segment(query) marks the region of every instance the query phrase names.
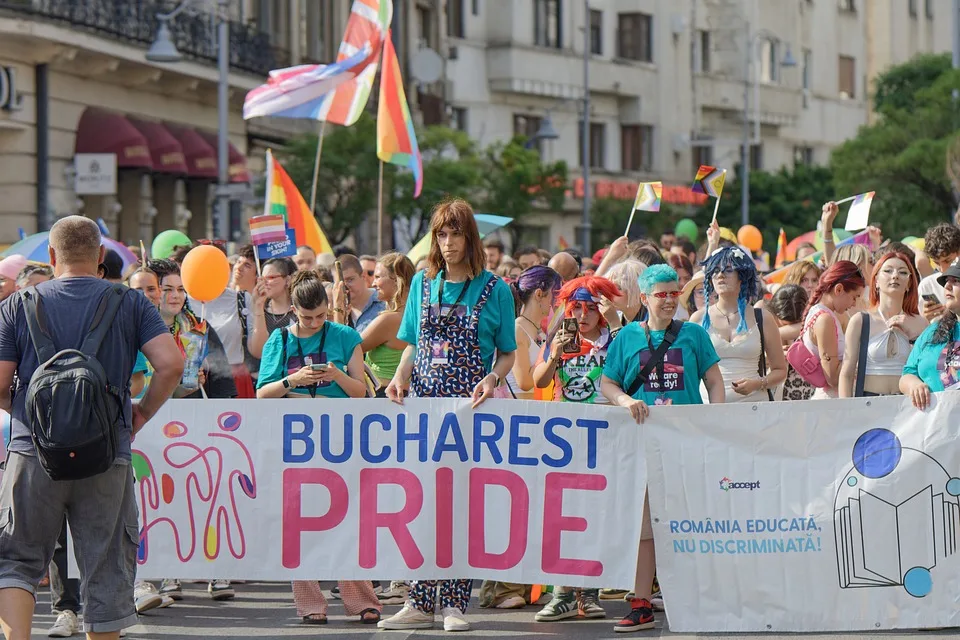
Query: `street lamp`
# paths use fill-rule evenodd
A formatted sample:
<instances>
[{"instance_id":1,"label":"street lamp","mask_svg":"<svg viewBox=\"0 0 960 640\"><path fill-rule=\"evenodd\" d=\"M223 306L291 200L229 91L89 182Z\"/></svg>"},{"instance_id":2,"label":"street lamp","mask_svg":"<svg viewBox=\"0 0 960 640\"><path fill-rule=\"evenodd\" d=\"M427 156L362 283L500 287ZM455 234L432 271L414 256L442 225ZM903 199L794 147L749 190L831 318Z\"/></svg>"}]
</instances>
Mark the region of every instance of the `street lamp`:
<instances>
[{"instance_id":1,"label":"street lamp","mask_svg":"<svg viewBox=\"0 0 960 640\"><path fill-rule=\"evenodd\" d=\"M755 110L754 117L754 142L759 143L760 139L760 124L759 117L760 101L759 82L751 71L756 61L755 47L761 38L768 40L773 43L779 43L780 39L766 29L753 33L748 22L746 32L747 36L742 141L741 148L741 170L742 174L741 187L741 225L749 225L749 200L750 154L751 139L750 130L750 94L753 90ZM797 66L797 62L792 53L788 43L785 54L780 63L781 68L791 68Z\"/></svg>"},{"instance_id":2,"label":"street lamp","mask_svg":"<svg viewBox=\"0 0 960 640\"><path fill-rule=\"evenodd\" d=\"M228 115L229 67L229 20L228 13L230 0L217 0L218 8L218 31L217 40L219 77L218 78L218 134L217 138L218 182L215 194L215 209L212 221L212 234L215 239L221 237L222 225L229 219L228 204L229 190ZM204 0L183 0L175 9L168 13L157 15L159 25L156 38L144 56L149 61L159 63L174 63L182 60L182 56L174 44L169 27L169 22L189 7Z\"/></svg>"}]
</instances>

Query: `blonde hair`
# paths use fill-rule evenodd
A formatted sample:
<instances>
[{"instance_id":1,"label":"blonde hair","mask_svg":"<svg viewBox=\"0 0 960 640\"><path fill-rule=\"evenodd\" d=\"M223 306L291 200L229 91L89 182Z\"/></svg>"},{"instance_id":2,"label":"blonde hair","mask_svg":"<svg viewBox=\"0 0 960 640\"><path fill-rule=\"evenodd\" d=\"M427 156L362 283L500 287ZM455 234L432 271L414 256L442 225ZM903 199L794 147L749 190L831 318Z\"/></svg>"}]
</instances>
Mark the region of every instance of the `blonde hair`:
<instances>
[{"instance_id":1,"label":"blonde hair","mask_svg":"<svg viewBox=\"0 0 960 640\"><path fill-rule=\"evenodd\" d=\"M802 281L810 271L814 272L818 281L823 271L815 264L808 260L801 260L794 263L788 268L783 280L784 285L789 284L800 285Z\"/></svg>"},{"instance_id":2,"label":"blonde hair","mask_svg":"<svg viewBox=\"0 0 960 640\"><path fill-rule=\"evenodd\" d=\"M621 291L625 298L626 307L631 308L641 305L641 293L638 280L641 274L647 269L647 265L636 259L630 258L614 265L606 272L605 277L615 284Z\"/></svg>"},{"instance_id":3,"label":"blonde hair","mask_svg":"<svg viewBox=\"0 0 960 640\"><path fill-rule=\"evenodd\" d=\"M867 274L871 273L871 266L873 261L871 252L865 245L859 244L848 244L837 247L832 260L834 264L840 261L849 261L854 263L860 268L862 273Z\"/></svg>"},{"instance_id":4,"label":"blonde hair","mask_svg":"<svg viewBox=\"0 0 960 640\"><path fill-rule=\"evenodd\" d=\"M431 247L427 259L426 277L432 278L442 271L446 271L446 263L441 251L437 236L442 229L448 226L462 233L465 239L465 260L467 261L469 277L477 277L485 268L486 258L484 249L471 205L463 199L455 198L442 201L434 208L431 221Z\"/></svg>"},{"instance_id":5,"label":"blonde hair","mask_svg":"<svg viewBox=\"0 0 960 640\"><path fill-rule=\"evenodd\" d=\"M401 301L405 300L409 294L411 282L415 274L415 269L413 263L406 255L396 252L384 254L377 262L386 269L397 281L397 290L392 299L387 303L388 310L393 311L399 310Z\"/></svg>"}]
</instances>

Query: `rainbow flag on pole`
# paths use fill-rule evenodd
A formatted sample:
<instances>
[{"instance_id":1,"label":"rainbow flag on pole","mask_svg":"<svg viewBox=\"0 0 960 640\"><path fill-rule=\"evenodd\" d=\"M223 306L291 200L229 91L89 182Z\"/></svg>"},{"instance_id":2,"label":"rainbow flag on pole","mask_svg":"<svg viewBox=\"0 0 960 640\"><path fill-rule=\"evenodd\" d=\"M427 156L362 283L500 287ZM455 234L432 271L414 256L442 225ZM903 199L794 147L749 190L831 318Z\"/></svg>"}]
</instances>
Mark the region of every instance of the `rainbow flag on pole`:
<instances>
[{"instance_id":1,"label":"rainbow flag on pole","mask_svg":"<svg viewBox=\"0 0 960 640\"><path fill-rule=\"evenodd\" d=\"M662 182L639 183L638 189L633 208L637 210L653 212L659 212L661 204L662 190Z\"/></svg>"},{"instance_id":2,"label":"rainbow flag on pole","mask_svg":"<svg viewBox=\"0 0 960 640\"><path fill-rule=\"evenodd\" d=\"M787 237L783 228L781 226L778 238L774 268L778 269L786 264L787 260Z\"/></svg>"},{"instance_id":3,"label":"rainbow flag on pole","mask_svg":"<svg viewBox=\"0 0 960 640\"><path fill-rule=\"evenodd\" d=\"M413 173L415 181L414 198L420 196L423 180L422 161L405 93L398 59L389 32L384 42L377 122L377 155L380 160L408 168Z\"/></svg>"},{"instance_id":4,"label":"rainbow flag on pole","mask_svg":"<svg viewBox=\"0 0 960 640\"><path fill-rule=\"evenodd\" d=\"M264 216L282 216L287 227L295 232L297 246L310 246L318 254L324 253L333 254L332 248L329 242L295 184L277 160L273 156L269 149L266 154L267 173L266 178L266 193L264 211Z\"/></svg>"},{"instance_id":5,"label":"rainbow flag on pole","mask_svg":"<svg viewBox=\"0 0 960 640\"><path fill-rule=\"evenodd\" d=\"M715 198L720 198L724 186L726 170L706 165L701 165L698 170L692 189L693 192L703 194Z\"/></svg>"}]
</instances>

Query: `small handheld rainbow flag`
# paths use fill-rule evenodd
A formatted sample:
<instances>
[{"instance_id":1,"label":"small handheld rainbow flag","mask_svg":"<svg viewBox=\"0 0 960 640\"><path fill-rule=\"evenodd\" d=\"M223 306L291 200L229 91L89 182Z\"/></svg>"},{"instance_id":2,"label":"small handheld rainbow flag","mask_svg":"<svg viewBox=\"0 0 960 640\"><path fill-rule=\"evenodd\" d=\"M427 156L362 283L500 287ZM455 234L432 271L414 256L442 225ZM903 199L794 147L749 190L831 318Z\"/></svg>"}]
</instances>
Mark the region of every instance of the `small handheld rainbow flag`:
<instances>
[{"instance_id":1,"label":"small handheld rainbow flag","mask_svg":"<svg viewBox=\"0 0 960 640\"><path fill-rule=\"evenodd\" d=\"M845 230L854 231L864 229L868 226L869 218L869 212L875 192L866 192L858 195L852 198L852 203L848 211L847 219L845 225Z\"/></svg>"},{"instance_id":2,"label":"small handheld rainbow flag","mask_svg":"<svg viewBox=\"0 0 960 640\"><path fill-rule=\"evenodd\" d=\"M719 199L723 189L725 180L726 170L706 165L701 165L698 169L692 189L693 192L707 195L711 197Z\"/></svg>"},{"instance_id":3,"label":"small handheld rainbow flag","mask_svg":"<svg viewBox=\"0 0 960 640\"><path fill-rule=\"evenodd\" d=\"M778 238L774 268L778 269L786 264L787 260L787 237L783 228L781 226Z\"/></svg>"},{"instance_id":4,"label":"small handheld rainbow flag","mask_svg":"<svg viewBox=\"0 0 960 640\"><path fill-rule=\"evenodd\" d=\"M274 215L264 215L250 218L249 223L251 244L256 245L261 245L273 242L283 242L286 238L286 229L283 215L276 214Z\"/></svg>"}]
</instances>

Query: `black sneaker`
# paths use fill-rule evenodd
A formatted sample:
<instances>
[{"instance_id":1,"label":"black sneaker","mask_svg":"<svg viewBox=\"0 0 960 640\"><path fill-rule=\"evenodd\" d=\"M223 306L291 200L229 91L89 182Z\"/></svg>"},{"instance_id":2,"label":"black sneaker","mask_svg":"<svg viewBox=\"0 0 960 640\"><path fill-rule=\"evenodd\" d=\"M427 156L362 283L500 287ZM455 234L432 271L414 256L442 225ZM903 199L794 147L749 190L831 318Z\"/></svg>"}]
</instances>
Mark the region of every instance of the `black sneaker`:
<instances>
[{"instance_id":1,"label":"black sneaker","mask_svg":"<svg viewBox=\"0 0 960 640\"><path fill-rule=\"evenodd\" d=\"M655 619L652 607L649 601L643 599L634 601L631 611L614 628L614 632L632 632L641 630L652 629L655 625Z\"/></svg>"},{"instance_id":2,"label":"black sneaker","mask_svg":"<svg viewBox=\"0 0 960 640\"><path fill-rule=\"evenodd\" d=\"M341 599L341 597L339 585L335 585L337 586L332 587L330 591L332 599Z\"/></svg>"}]
</instances>

